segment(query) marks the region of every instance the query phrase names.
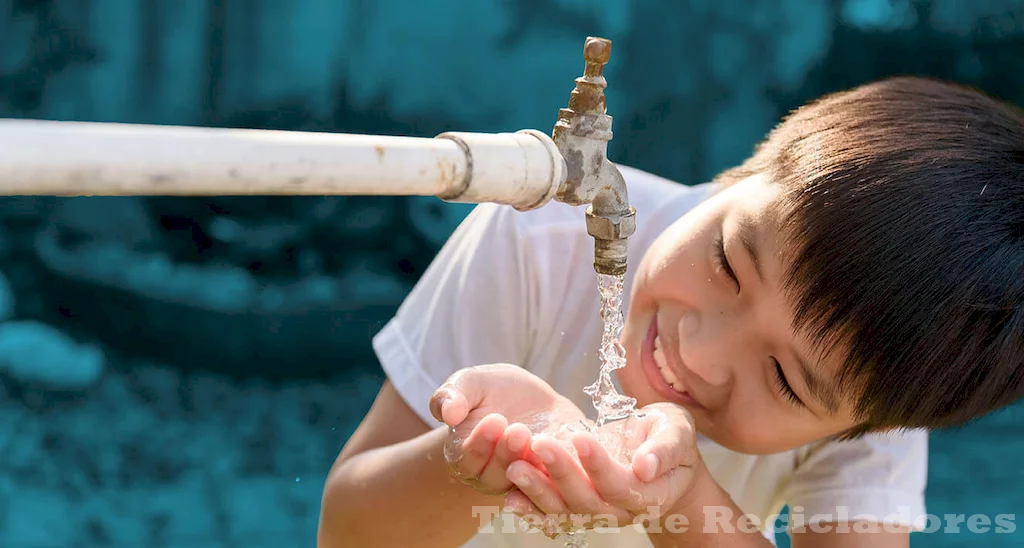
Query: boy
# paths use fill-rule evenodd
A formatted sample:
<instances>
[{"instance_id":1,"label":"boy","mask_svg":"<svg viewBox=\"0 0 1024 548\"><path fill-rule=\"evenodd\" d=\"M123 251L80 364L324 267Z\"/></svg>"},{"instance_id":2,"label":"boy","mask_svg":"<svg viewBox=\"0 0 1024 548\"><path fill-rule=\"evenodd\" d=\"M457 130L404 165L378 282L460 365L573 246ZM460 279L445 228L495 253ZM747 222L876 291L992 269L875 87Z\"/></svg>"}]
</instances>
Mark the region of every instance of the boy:
<instances>
[{"instance_id":1,"label":"boy","mask_svg":"<svg viewBox=\"0 0 1024 548\"><path fill-rule=\"evenodd\" d=\"M773 536L740 526L742 514L765 526L784 505L822 525L794 535L794 547L904 547L923 517L928 429L962 423L1016 401L1024 390L1024 118L1020 111L967 88L920 78L894 78L825 97L787 116L746 162L705 185L686 187L622 167L638 217L625 282L624 368L617 371L618 384L653 418L632 460L634 494L659 485L656 497L690 522L684 531L631 526L587 537L591 546L762 546ZM496 524L478 534L487 510L508 503L519 513L556 513L593 503L619 516L623 505L596 496L609 477L597 474L585 440L574 439L577 455L530 437L555 426L594 412L582 388L597 378L601 322L592 251L581 208L552 204L528 213L482 204L459 227L374 345L388 378L367 416L342 451L325 486L319 546L560 546L562 541ZM453 455L449 427L469 438Z\"/></svg>"}]
</instances>

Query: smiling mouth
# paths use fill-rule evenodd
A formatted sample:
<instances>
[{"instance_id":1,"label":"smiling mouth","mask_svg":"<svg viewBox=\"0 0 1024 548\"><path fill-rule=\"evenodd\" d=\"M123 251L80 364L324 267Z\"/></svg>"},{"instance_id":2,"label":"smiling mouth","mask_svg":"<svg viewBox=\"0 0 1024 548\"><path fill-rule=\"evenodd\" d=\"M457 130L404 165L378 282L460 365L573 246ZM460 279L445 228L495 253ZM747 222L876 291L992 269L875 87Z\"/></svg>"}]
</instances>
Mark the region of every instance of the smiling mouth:
<instances>
[{"instance_id":1,"label":"smiling mouth","mask_svg":"<svg viewBox=\"0 0 1024 548\"><path fill-rule=\"evenodd\" d=\"M685 407L703 409L701 405L686 391L685 386L676 373L671 369L666 354L667 348L664 348L658 333L656 320L652 320L641 351L641 361L650 385L669 401L675 402Z\"/></svg>"}]
</instances>

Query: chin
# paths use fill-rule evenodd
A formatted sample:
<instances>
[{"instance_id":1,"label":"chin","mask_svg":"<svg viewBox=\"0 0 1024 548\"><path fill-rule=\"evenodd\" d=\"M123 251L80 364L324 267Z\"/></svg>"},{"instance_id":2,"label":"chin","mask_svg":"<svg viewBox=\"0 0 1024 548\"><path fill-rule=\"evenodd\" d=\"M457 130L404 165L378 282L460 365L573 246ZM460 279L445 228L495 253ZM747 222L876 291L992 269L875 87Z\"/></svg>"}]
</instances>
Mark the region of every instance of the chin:
<instances>
[{"instance_id":1,"label":"chin","mask_svg":"<svg viewBox=\"0 0 1024 548\"><path fill-rule=\"evenodd\" d=\"M724 425L719 425L704 423L700 417L695 417L695 426L697 431L710 440L724 448L737 453L753 455L768 455L782 452L797 448L813 441L815 438L787 437L780 434L777 429L770 429L764 432L744 431L740 432Z\"/></svg>"}]
</instances>

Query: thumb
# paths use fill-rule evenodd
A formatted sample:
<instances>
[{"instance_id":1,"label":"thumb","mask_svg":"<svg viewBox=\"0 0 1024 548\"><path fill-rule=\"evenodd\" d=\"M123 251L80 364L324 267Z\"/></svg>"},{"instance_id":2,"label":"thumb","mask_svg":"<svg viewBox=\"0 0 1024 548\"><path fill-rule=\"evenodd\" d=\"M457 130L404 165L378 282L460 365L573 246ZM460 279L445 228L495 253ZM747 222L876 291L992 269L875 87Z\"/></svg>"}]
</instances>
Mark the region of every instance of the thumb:
<instances>
[{"instance_id":1,"label":"thumb","mask_svg":"<svg viewBox=\"0 0 1024 548\"><path fill-rule=\"evenodd\" d=\"M699 461L700 457L696 444L696 437L691 415L684 410L680 412L659 413L650 428L647 438L634 452L632 466L638 478L645 482L649 482L669 471L680 466L692 467Z\"/></svg>"},{"instance_id":2,"label":"thumb","mask_svg":"<svg viewBox=\"0 0 1024 548\"><path fill-rule=\"evenodd\" d=\"M434 392L430 400L429 405L432 416L437 420L453 427L460 425L472 410L477 408L482 404L485 394L484 385L481 374L474 368L466 368L454 374Z\"/></svg>"}]
</instances>

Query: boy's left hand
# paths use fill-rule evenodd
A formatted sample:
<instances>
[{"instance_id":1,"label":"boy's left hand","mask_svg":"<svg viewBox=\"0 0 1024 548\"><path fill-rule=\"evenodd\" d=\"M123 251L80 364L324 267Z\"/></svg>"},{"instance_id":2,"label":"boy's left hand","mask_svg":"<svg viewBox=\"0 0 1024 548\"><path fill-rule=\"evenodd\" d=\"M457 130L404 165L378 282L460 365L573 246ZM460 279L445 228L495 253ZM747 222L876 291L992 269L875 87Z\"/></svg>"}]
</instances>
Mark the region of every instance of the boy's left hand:
<instances>
[{"instance_id":1,"label":"boy's left hand","mask_svg":"<svg viewBox=\"0 0 1024 548\"><path fill-rule=\"evenodd\" d=\"M620 527L632 524L639 515L657 522L667 513L676 508L690 492L701 464L691 416L683 407L668 403L656 403L640 409L640 416L627 419L624 425L611 423L604 429L620 431L622 447L633 453L630 464L617 459L590 433L577 433L572 439L579 460L561 442L546 436L538 436L532 440L531 450L544 464L545 472L525 461L515 461L507 468L507 478L518 487L505 498L506 507L520 516L537 523L545 522L545 516L558 516L561 527L553 528L549 517L544 532L555 537L559 530L594 527Z\"/></svg>"}]
</instances>

